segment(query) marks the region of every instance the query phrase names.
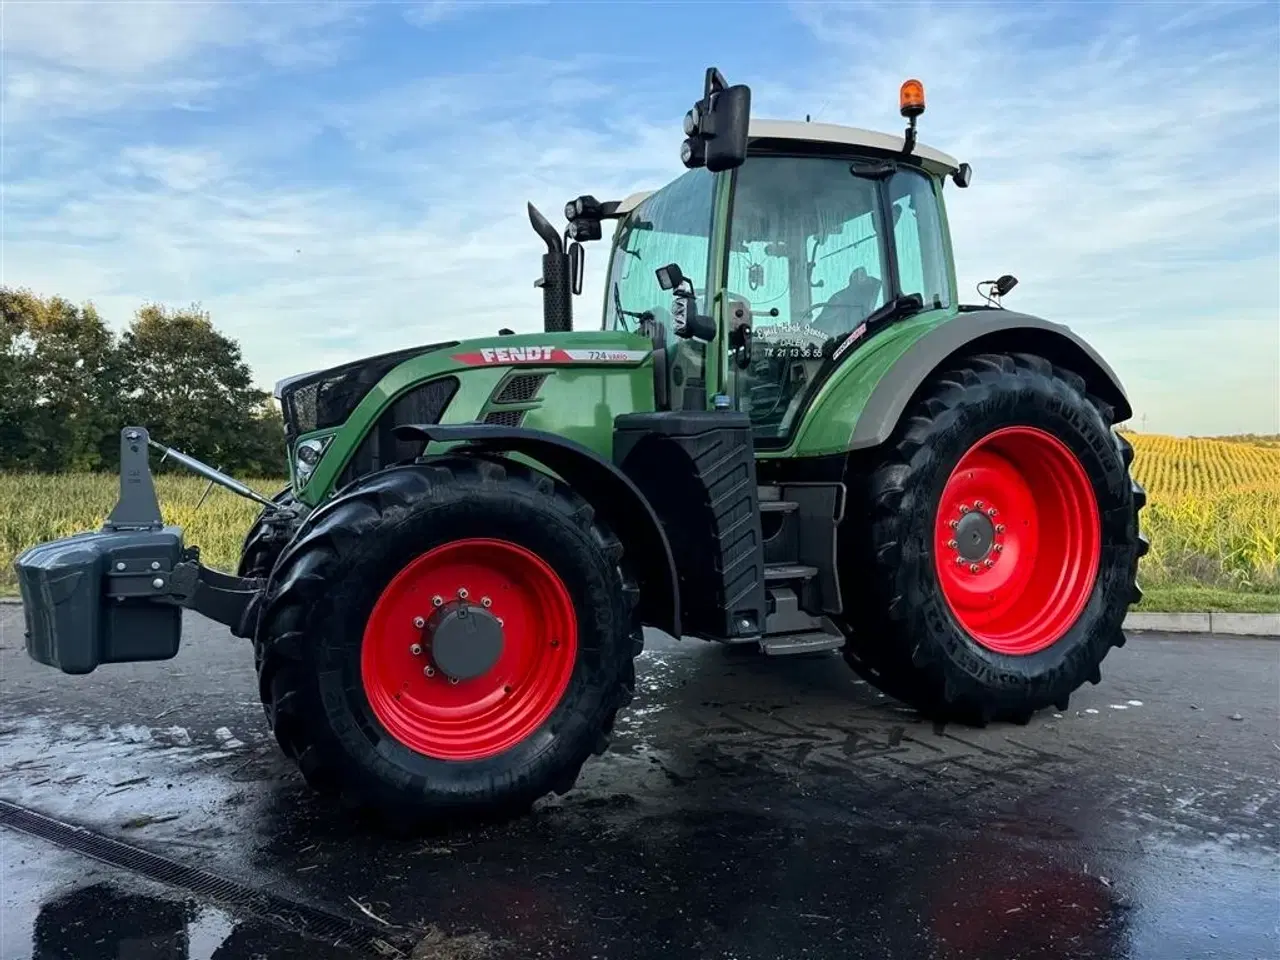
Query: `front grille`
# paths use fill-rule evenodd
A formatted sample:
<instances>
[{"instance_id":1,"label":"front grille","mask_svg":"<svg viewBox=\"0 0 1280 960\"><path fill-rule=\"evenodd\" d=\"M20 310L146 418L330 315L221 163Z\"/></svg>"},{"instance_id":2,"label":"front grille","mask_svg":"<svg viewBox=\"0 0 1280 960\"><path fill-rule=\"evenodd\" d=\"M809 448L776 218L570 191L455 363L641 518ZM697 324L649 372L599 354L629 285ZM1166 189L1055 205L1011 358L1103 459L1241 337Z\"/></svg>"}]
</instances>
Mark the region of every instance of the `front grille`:
<instances>
[{"instance_id":1,"label":"front grille","mask_svg":"<svg viewBox=\"0 0 1280 960\"><path fill-rule=\"evenodd\" d=\"M520 425L524 417L526 411L522 410L512 410L510 411L495 411L488 414L485 418L484 423L509 427L515 427Z\"/></svg>"},{"instance_id":2,"label":"front grille","mask_svg":"<svg viewBox=\"0 0 1280 960\"><path fill-rule=\"evenodd\" d=\"M455 341L411 348L381 355L322 371L287 383L281 390L280 395L287 435L290 440L308 432L337 426L343 423L369 391L392 369L410 358L456 345Z\"/></svg>"},{"instance_id":3,"label":"front grille","mask_svg":"<svg viewBox=\"0 0 1280 960\"><path fill-rule=\"evenodd\" d=\"M456 377L443 377L417 386L398 398L382 415L375 426L363 439L339 476L337 486L341 487L352 481L389 465L414 459L422 454L424 441L407 441L396 438L393 431L396 426L406 424L433 424L438 422L459 386Z\"/></svg>"},{"instance_id":4,"label":"front grille","mask_svg":"<svg viewBox=\"0 0 1280 960\"><path fill-rule=\"evenodd\" d=\"M501 404L529 402L535 398L546 378L546 374L513 374L500 388L493 402Z\"/></svg>"}]
</instances>

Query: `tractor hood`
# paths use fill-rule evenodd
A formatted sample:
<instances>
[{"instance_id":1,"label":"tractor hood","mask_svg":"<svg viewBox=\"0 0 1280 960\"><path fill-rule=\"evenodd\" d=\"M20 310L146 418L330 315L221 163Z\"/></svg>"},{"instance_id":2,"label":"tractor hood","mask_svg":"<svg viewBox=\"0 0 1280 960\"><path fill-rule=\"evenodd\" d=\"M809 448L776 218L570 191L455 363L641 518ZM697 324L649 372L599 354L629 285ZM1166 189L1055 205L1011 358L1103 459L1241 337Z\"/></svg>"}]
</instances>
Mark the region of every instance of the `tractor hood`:
<instances>
[{"instance_id":1,"label":"tractor hood","mask_svg":"<svg viewBox=\"0 0 1280 960\"><path fill-rule=\"evenodd\" d=\"M360 402L385 374L406 360L457 345L457 340L427 345L422 345L370 357L322 370L297 375L278 381L273 394L280 401L287 435L291 441L298 436L315 430L338 426L344 422Z\"/></svg>"}]
</instances>

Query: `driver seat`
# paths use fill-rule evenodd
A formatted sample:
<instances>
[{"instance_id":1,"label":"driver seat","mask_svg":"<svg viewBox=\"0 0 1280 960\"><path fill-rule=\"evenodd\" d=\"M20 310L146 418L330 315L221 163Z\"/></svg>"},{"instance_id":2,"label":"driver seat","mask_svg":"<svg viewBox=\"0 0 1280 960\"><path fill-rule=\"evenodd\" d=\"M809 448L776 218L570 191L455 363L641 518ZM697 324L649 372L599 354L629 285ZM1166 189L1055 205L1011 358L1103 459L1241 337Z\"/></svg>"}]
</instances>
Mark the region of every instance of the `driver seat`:
<instances>
[{"instance_id":1,"label":"driver seat","mask_svg":"<svg viewBox=\"0 0 1280 960\"><path fill-rule=\"evenodd\" d=\"M883 282L870 276L864 267L858 267L850 275L849 284L826 301L813 324L815 328L831 336L837 336L849 332L878 306Z\"/></svg>"}]
</instances>

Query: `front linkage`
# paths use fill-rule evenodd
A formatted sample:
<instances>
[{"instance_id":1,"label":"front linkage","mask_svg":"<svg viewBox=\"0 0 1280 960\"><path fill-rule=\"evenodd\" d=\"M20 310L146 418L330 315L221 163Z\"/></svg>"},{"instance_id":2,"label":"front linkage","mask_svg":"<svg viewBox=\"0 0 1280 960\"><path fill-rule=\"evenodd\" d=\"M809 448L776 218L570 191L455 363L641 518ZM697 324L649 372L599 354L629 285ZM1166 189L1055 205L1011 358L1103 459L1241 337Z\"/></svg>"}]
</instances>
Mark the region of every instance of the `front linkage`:
<instances>
[{"instance_id":1,"label":"front linkage","mask_svg":"<svg viewBox=\"0 0 1280 960\"><path fill-rule=\"evenodd\" d=\"M71 674L85 674L106 663L172 659L177 654L182 632L182 608L188 608L229 627L236 636L250 638L265 580L230 576L201 565L197 546L184 547L182 529L163 522L148 462L148 446L154 446L204 476L275 511L286 512L291 508L270 501L199 461L156 444L142 427L127 427L121 434L120 498L101 530L41 544L24 551L15 562L26 622L26 648L32 659Z\"/></svg>"}]
</instances>

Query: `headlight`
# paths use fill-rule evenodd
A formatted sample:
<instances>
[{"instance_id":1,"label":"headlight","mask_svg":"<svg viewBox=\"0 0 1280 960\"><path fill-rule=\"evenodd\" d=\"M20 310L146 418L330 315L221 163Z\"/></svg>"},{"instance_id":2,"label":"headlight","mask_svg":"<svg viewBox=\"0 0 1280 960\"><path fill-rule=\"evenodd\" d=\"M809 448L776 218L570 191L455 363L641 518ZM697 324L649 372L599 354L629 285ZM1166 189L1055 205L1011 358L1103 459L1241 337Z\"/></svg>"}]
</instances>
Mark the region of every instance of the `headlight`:
<instances>
[{"instance_id":1,"label":"headlight","mask_svg":"<svg viewBox=\"0 0 1280 960\"><path fill-rule=\"evenodd\" d=\"M299 443L295 450L295 471L300 480L304 480L309 477L321 459L325 450L331 441L333 437L309 439Z\"/></svg>"}]
</instances>

